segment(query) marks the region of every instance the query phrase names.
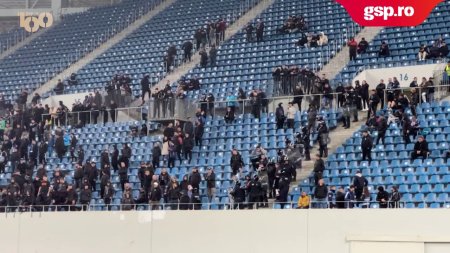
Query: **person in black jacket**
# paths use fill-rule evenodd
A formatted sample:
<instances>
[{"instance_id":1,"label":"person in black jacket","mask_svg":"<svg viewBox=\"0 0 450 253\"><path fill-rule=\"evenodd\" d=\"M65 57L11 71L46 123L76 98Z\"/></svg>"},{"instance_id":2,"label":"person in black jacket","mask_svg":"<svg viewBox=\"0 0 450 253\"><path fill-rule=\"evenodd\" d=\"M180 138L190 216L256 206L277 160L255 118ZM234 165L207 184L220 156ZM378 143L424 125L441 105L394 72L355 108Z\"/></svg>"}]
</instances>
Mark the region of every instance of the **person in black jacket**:
<instances>
[{"instance_id":1,"label":"person in black jacket","mask_svg":"<svg viewBox=\"0 0 450 253\"><path fill-rule=\"evenodd\" d=\"M189 176L189 184L194 188L199 189L200 187L201 180L201 176L199 172L197 167L194 167L192 170L192 172Z\"/></svg>"},{"instance_id":2,"label":"person in black jacket","mask_svg":"<svg viewBox=\"0 0 450 253\"><path fill-rule=\"evenodd\" d=\"M254 207L255 202L256 204L256 208L258 208L260 203L259 204L261 194L262 192L262 187L260 182L258 176L255 176L250 182L247 187L248 197L249 195L248 204L248 209L253 209Z\"/></svg>"},{"instance_id":3,"label":"person in black jacket","mask_svg":"<svg viewBox=\"0 0 450 253\"><path fill-rule=\"evenodd\" d=\"M288 201L288 194L289 190L290 178L286 177L280 177L278 185L278 187L277 201L280 205L282 210Z\"/></svg>"},{"instance_id":4,"label":"person in black jacket","mask_svg":"<svg viewBox=\"0 0 450 253\"><path fill-rule=\"evenodd\" d=\"M337 192L336 195L336 208L340 209L344 209L345 207L345 191L343 187L339 187Z\"/></svg>"},{"instance_id":5,"label":"person in black jacket","mask_svg":"<svg viewBox=\"0 0 450 253\"><path fill-rule=\"evenodd\" d=\"M314 175L315 185L318 185L319 181L319 180L323 178L323 172L325 169L325 164L323 160L320 155L321 154L316 154L316 160L314 164L314 170L313 168Z\"/></svg>"},{"instance_id":6,"label":"person in black jacket","mask_svg":"<svg viewBox=\"0 0 450 253\"><path fill-rule=\"evenodd\" d=\"M279 103L275 113L277 124L276 122L277 128L278 129L282 129L284 127L284 123L286 119L286 117L282 103Z\"/></svg>"},{"instance_id":7,"label":"person in black jacket","mask_svg":"<svg viewBox=\"0 0 450 253\"><path fill-rule=\"evenodd\" d=\"M172 210L176 210L178 209L178 205L181 194L179 185L175 178L172 178L172 179L167 190L167 196L168 202L170 205L170 209Z\"/></svg>"},{"instance_id":8,"label":"person in black jacket","mask_svg":"<svg viewBox=\"0 0 450 253\"><path fill-rule=\"evenodd\" d=\"M316 208L326 208L327 206L327 202L328 191L328 187L324 184L324 180L322 179L320 179L318 185L315 187L314 192L314 197L316 202Z\"/></svg>"},{"instance_id":9,"label":"person in black jacket","mask_svg":"<svg viewBox=\"0 0 450 253\"><path fill-rule=\"evenodd\" d=\"M210 167L207 172L207 173L204 174L204 177L206 182L207 190L207 194L209 202L212 203L215 197L216 193L216 176L214 172L213 168Z\"/></svg>"},{"instance_id":10,"label":"person in black jacket","mask_svg":"<svg viewBox=\"0 0 450 253\"><path fill-rule=\"evenodd\" d=\"M224 118L226 124L230 124L234 121L235 117L234 113L231 109L231 107L227 107L227 110L225 115Z\"/></svg>"},{"instance_id":11,"label":"person in black jacket","mask_svg":"<svg viewBox=\"0 0 450 253\"><path fill-rule=\"evenodd\" d=\"M369 106L369 84L364 80L363 79L361 87L359 91L359 94L361 98L362 104L362 109L367 110Z\"/></svg>"},{"instance_id":12,"label":"person in black jacket","mask_svg":"<svg viewBox=\"0 0 450 253\"><path fill-rule=\"evenodd\" d=\"M207 67L208 59L208 55L206 51L202 48L199 53L200 57L200 65L202 68L206 68Z\"/></svg>"},{"instance_id":13,"label":"person in black jacket","mask_svg":"<svg viewBox=\"0 0 450 253\"><path fill-rule=\"evenodd\" d=\"M153 210L159 210L160 208L160 204L159 204L162 197L162 191L160 187L159 186L158 182L154 182L151 190L149 193L149 199L152 211Z\"/></svg>"},{"instance_id":14,"label":"person in black jacket","mask_svg":"<svg viewBox=\"0 0 450 253\"><path fill-rule=\"evenodd\" d=\"M369 118L371 114L376 114L377 108L380 101L380 99L377 94L376 90L372 90L368 100L368 116Z\"/></svg>"},{"instance_id":15,"label":"person in black jacket","mask_svg":"<svg viewBox=\"0 0 450 253\"><path fill-rule=\"evenodd\" d=\"M62 136L57 136L55 142L55 150L59 159L60 159L60 162L62 162L63 156L64 156L66 152L66 148L64 144L64 140Z\"/></svg>"},{"instance_id":16,"label":"person in black jacket","mask_svg":"<svg viewBox=\"0 0 450 253\"><path fill-rule=\"evenodd\" d=\"M195 145L197 146L201 146L202 144L202 139L204 131L204 125L202 121L198 120L195 123Z\"/></svg>"},{"instance_id":17,"label":"person in black jacket","mask_svg":"<svg viewBox=\"0 0 450 253\"><path fill-rule=\"evenodd\" d=\"M113 150L111 156L111 166L113 169L115 173L118 169L119 149L118 151L117 146L115 143L113 146Z\"/></svg>"},{"instance_id":18,"label":"person in black jacket","mask_svg":"<svg viewBox=\"0 0 450 253\"><path fill-rule=\"evenodd\" d=\"M151 96L150 83L150 78L148 74L145 74L142 80L141 81L141 88L142 96L141 94L142 99L142 103L143 105L145 101L145 97L146 93L148 93L148 97L150 100Z\"/></svg>"},{"instance_id":19,"label":"person in black jacket","mask_svg":"<svg viewBox=\"0 0 450 253\"><path fill-rule=\"evenodd\" d=\"M257 42L261 42L263 41L264 29L265 26L263 21L262 20L258 21L258 22L256 26L256 38Z\"/></svg>"},{"instance_id":20,"label":"person in black jacket","mask_svg":"<svg viewBox=\"0 0 450 253\"><path fill-rule=\"evenodd\" d=\"M213 66L217 65L216 64L217 54L217 50L215 46L216 45L212 45L212 46L209 52L210 61L210 65Z\"/></svg>"},{"instance_id":21,"label":"person in black jacket","mask_svg":"<svg viewBox=\"0 0 450 253\"><path fill-rule=\"evenodd\" d=\"M121 187L122 191L126 190L125 189L125 184L128 183L128 168L125 162L120 162L119 165L119 171L118 171Z\"/></svg>"},{"instance_id":22,"label":"person in black jacket","mask_svg":"<svg viewBox=\"0 0 450 253\"><path fill-rule=\"evenodd\" d=\"M239 172L239 171L244 165L243 159L242 158L238 151L235 148L234 150L233 148L232 153L230 160L230 165L232 170L232 174L235 175Z\"/></svg>"},{"instance_id":23,"label":"person in black jacket","mask_svg":"<svg viewBox=\"0 0 450 253\"><path fill-rule=\"evenodd\" d=\"M83 211L86 211L88 206L90 203L92 196L92 192L88 185L84 185L84 187L80 192L80 203L82 206Z\"/></svg>"},{"instance_id":24,"label":"person in black jacket","mask_svg":"<svg viewBox=\"0 0 450 253\"><path fill-rule=\"evenodd\" d=\"M254 27L250 22L245 28L246 34L246 41L248 42L252 42L253 38L252 39Z\"/></svg>"},{"instance_id":25,"label":"person in black jacket","mask_svg":"<svg viewBox=\"0 0 450 253\"><path fill-rule=\"evenodd\" d=\"M427 142L424 138L423 136L419 136L417 141L414 146L414 149L411 155L411 159L414 160L418 158L418 157L422 157L422 159L424 159L428 157L429 151Z\"/></svg>"},{"instance_id":26,"label":"person in black jacket","mask_svg":"<svg viewBox=\"0 0 450 253\"><path fill-rule=\"evenodd\" d=\"M116 121L117 111L116 112L117 108L117 104L113 101L111 101L110 106L110 116L113 123L117 122Z\"/></svg>"},{"instance_id":27,"label":"person in black jacket","mask_svg":"<svg viewBox=\"0 0 450 253\"><path fill-rule=\"evenodd\" d=\"M183 151L185 158L185 160L188 160L188 163L191 163L192 157L192 152L194 145L194 141L192 137L187 133L186 133L183 141L182 148L183 146Z\"/></svg>"},{"instance_id":28,"label":"person in black jacket","mask_svg":"<svg viewBox=\"0 0 450 253\"><path fill-rule=\"evenodd\" d=\"M386 191L385 191L383 186L379 186L378 189L378 191L376 199L379 203L380 208L386 208L388 207L389 199L389 193Z\"/></svg>"},{"instance_id":29,"label":"person in black jacket","mask_svg":"<svg viewBox=\"0 0 450 253\"><path fill-rule=\"evenodd\" d=\"M353 179L353 185L355 189L355 195L356 201L363 201L364 199L363 194L364 188L368 186L368 181L362 174L358 169Z\"/></svg>"},{"instance_id":30,"label":"person in black jacket","mask_svg":"<svg viewBox=\"0 0 450 253\"><path fill-rule=\"evenodd\" d=\"M245 194L245 189L241 187L241 184L238 180L235 184L234 188L230 191L230 194L233 198L234 206L233 204L233 209L243 209L244 207L244 202L246 197Z\"/></svg>"},{"instance_id":31,"label":"person in black jacket","mask_svg":"<svg viewBox=\"0 0 450 253\"><path fill-rule=\"evenodd\" d=\"M97 169L95 161L91 161L91 162L86 164L84 168L84 175L88 180L91 187L92 191L96 191L96 181L98 177L98 169Z\"/></svg>"},{"instance_id":32,"label":"person in black jacket","mask_svg":"<svg viewBox=\"0 0 450 253\"><path fill-rule=\"evenodd\" d=\"M189 62L191 61L191 57L192 53L193 45L191 41L187 41L183 43L182 48L182 49L184 52L183 62L189 61Z\"/></svg>"},{"instance_id":33,"label":"person in black jacket","mask_svg":"<svg viewBox=\"0 0 450 253\"><path fill-rule=\"evenodd\" d=\"M161 149L159 143L155 143L152 149L152 164L154 169L158 168L159 166L161 153Z\"/></svg>"},{"instance_id":34,"label":"person in black jacket","mask_svg":"<svg viewBox=\"0 0 450 253\"><path fill-rule=\"evenodd\" d=\"M377 123L377 127L378 135L376 142L376 146L379 143L380 139L383 145L385 144L384 138L385 139L386 132L388 128L387 120L386 120L384 116L382 116L378 119Z\"/></svg>"},{"instance_id":35,"label":"person in black jacket","mask_svg":"<svg viewBox=\"0 0 450 253\"><path fill-rule=\"evenodd\" d=\"M372 137L368 134L368 131L363 131L361 144L362 154L362 161L366 161L366 157L370 164L371 160L372 162L371 152L373 145Z\"/></svg>"}]
</instances>

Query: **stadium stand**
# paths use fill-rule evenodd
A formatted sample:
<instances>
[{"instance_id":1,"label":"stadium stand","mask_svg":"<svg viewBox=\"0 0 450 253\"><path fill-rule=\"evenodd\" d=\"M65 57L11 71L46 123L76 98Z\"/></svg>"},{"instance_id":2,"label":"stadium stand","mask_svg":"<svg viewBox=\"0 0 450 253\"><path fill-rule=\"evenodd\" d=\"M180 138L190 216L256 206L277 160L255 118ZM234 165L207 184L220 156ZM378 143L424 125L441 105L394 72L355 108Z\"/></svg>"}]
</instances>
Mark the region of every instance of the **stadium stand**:
<instances>
[{"instance_id":1,"label":"stadium stand","mask_svg":"<svg viewBox=\"0 0 450 253\"><path fill-rule=\"evenodd\" d=\"M424 103L417 107L417 118L420 126L418 136L423 135L428 143L430 154L427 159L411 159L411 154L417 139L411 134L412 142L406 145L403 135L403 130L400 121L390 124L385 136L385 145L381 144L376 145L372 151L372 162L362 161L361 138L362 131L368 128L364 125L333 154L328 157L323 175L328 185L341 186L345 188L352 184L355 174L359 171L365 176L369 183L369 188L371 192L371 201L376 202L376 186L384 186L386 190L396 185L402 195L402 207L411 208L417 207L422 208L430 207L435 208L448 206L448 197L449 189L446 184L449 184L447 151L449 150L448 141L448 134L449 130L448 116L450 112L450 105L448 101L441 102ZM301 191L313 192L314 184L313 177L306 179L293 189L291 197L296 204ZM370 131L374 141L378 135L378 131ZM371 203L371 207L378 208L379 203ZM410 109L406 112L411 114Z\"/></svg>"},{"instance_id":2,"label":"stadium stand","mask_svg":"<svg viewBox=\"0 0 450 253\"><path fill-rule=\"evenodd\" d=\"M6 100L14 101L23 88L32 91L47 81L53 76L60 72L98 46L110 37L124 29L129 24L149 9L153 1L142 0L134 1L127 0L117 5L105 7L93 8L85 12L76 14L66 15L61 22L52 26L49 30L42 34L25 46L0 61L2 93Z\"/></svg>"},{"instance_id":3,"label":"stadium stand","mask_svg":"<svg viewBox=\"0 0 450 253\"><path fill-rule=\"evenodd\" d=\"M428 64L437 62L441 57L437 57L429 58L424 61L419 61L418 55L420 47L424 45L431 49L440 37L445 41L448 37L449 22L450 18L447 14L450 8L450 4L447 0L436 6L425 22L418 26L414 27L392 27L383 29L380 33L369 46L367 53L358 55L356 61L352 61L344 68L342 72L335 77L334 84L338 82L347 83L352 80L355 75L366 68L379 68L401 66L406 66L418 64ZM386 57L378 57L378 51L383 41L389 45L390 52L390 56Z\"/></svg>"},{"instance_id":4,"label":"stadium stand","mask_svg":"<svg viewBox=\"0 0 450 253\"><path fill-rule=\"evenodd\" d=\"M344 40L353 36L361 29L354 23L344 9L338 3L315 1L296 1L286 0L284 1L277 1L252 23L255 27L258 20L262 20L265 26L264 35L264 40L260 42L253 41L249 43L246 38L246 33L245 29L223 44L218 51L217 66L197 67L184 77L187 79L197 76L201 78L202 90L194 92L191 96L198 98L200 93L209 93L218 94L223 99L231 92L235 92L240 88L248 90L271 87L272 73L274 68L284 65L296 65L302 68L306 67L312 70L318 70L327 63L330 58L340 51L341 47L345 44ZM304 48L296 46L300 33L279 34L277 31L287 19L288 15L295 15L304 17L309 27L308 32L315 34L322 32L328 37L328 44L321 47ZM323 19L324 12L332 18Z\"/></svg>"},{"instance_id":5,"label":"stadium stand","mask_svg":"<svg viewBox=\"0 0 450 253\"><path fill-rule=\"evenodd\" d=\"M104 88L106 84L115 74L126 73L133 79L132 91L135 96L141 95L139 81L143 73L151 73L152 77L152 83L156 82L167 74L163 61L165 53L170 45L176 45L178 52L177 65L181 63L181 45L188 40L192 40L195 30L211 21L215 22L222 18L226 21L228 25L232 23L249 9L252 5L243 5L241 1L236 0L230 1L226 1L216 0L212 1L188 0L182 0L177 2L153 18L128 37L110 49L100 57L97 58L77 73L80 85L73 87L68 87L67 93L76 93L90 91Z\"/></svg>"}]
</instances>

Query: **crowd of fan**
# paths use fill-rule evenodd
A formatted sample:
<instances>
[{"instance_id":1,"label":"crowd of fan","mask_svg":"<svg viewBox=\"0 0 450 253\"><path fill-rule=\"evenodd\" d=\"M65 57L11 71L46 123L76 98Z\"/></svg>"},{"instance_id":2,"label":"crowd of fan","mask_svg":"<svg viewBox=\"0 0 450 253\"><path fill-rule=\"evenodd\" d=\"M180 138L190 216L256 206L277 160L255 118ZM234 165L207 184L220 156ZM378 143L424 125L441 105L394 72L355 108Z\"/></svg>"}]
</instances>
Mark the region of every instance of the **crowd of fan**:
<instances>
[{"instance_id":1,"label":"crowd of fan","mask_svg":"<svg viewBox=\"0 0 450 253\"><path fill-rule=\"evenodd\" d=\"M432 45L428 47L427 45L423 44L419 49L418 56L418 60L421 61L428 59L441 58L446 58L449 53L449 49L446 43L442 37L439 37Z\"/></svg>"}]
</instances>

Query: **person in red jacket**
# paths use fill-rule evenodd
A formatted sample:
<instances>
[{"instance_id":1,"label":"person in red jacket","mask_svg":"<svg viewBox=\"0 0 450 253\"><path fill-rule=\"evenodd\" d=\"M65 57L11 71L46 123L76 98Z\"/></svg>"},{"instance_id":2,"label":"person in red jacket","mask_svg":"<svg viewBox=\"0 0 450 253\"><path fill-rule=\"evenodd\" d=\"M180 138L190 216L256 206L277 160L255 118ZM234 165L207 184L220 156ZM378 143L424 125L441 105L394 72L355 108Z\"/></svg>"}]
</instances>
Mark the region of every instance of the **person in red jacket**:
<instances>
[{"instance_id":1,"label":"person in red jacket","mask_svg":"<svg viewBox=\"0 0 450 253\"><path fill-rule=\"evenodd\" d=\"M354 60L356 59L357 49L358 48L358 44L354 38L352 38L354 37L350 38L350 40L347 44L349 48L349 53L350 61Z\"/></svg>"}]
</instances>

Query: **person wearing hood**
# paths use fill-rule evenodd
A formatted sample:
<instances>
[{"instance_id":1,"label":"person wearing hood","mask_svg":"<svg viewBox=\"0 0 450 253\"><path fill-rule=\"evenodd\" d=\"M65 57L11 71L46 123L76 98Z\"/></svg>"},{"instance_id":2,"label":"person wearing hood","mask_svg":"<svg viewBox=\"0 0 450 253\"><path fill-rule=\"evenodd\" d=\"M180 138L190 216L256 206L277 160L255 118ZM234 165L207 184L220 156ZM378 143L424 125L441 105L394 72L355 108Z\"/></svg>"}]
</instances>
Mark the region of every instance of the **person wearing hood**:
<instances>
[{"instance_id":1,"label":"person wearing hood","mask_svg":"<svg viewBox=\"0 0 450 253\"><path fill-rule=\"evenodd\" d=\"M353 179L354 193L356 201L361 201L364 189L364 187L367 187L368 185L368 181L362 174L358 169Z\"/></svg>"}]
</instances>

